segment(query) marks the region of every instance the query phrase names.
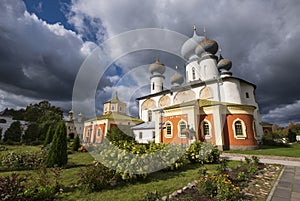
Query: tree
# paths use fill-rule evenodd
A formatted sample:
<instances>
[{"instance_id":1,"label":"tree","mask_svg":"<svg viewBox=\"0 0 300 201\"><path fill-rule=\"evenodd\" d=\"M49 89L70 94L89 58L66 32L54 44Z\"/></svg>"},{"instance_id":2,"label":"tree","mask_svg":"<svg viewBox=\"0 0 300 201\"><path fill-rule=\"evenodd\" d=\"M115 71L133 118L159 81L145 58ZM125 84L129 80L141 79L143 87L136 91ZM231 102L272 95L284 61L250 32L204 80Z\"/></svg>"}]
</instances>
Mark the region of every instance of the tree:
<instances>
[{"instance_id":1,"label":"tree","mask_svg":"<svg viewBox=\"0 0 300 201\"><path fill-rule=\"evenodd\" d=\"M62 121L60 122L59 122L56 128L55 132L49 152L46 159L46 163L48 167L52 167L55 165L61 167L66 165L68 160L67 151L67 146L66 127L64 122Z\"/></svg>"},{"instance_id":2,"label":"tree","mask_svg":"<svg viewBox=\"0 0 300 201\"><path fill-rule=\"evenodd\" d=\"M296 141L296 137L297 133L293 130L292 129L288 129L288 136L287 136L289 140L289 142L295 142Z\"/></svg>"},{"instance_id":3,"label":"tree","mask_svg":"<svg viewBox=\"0 0 300 201\"><path fill-rule=\"evenodd\" d=\"M33 122L29 124L28 127L25 132L24 139L27 143L30 142L37 140L38 140L39 134L39 125L37 123Z\"/></svg>"},{"instance_id":4,"label":"tree","mask_svg":"<svg viewBox=\"0 0 300 201\"><path fill-rule=\"evenodd\" d=\"M55 134L55 131L53 126L49 126L48 129L46 136L46 138L44 142L44 147L45 147L52 142L54 134Z\"/></svg>"},{"instance_id":5,"label":"tree","mask_svg":"<svg viewBox=\"0 0 300 201\"><path fill-rule=\"evenodd\" d=\"M120 141L134 141L134 136L132 132L132 131L129 126L125 126L119 127L116 126L108 130L106 137L109 141L117 145L118 145Z\"/></svg>"},{"instance_id":6,"label":"tree","mask_svg":"<svg viewBox=\"0 0 300 201\"><path fill-rule=\"evenodd\" d=\"M78 151L78 150L80 146L80 140L78 135L77 134L72 145L72 151Z\"/></svg>"},{"instance_id":7,"label":"tree","mask_svg":"<svg viewBox=\"0 0 300 201\"><path fill-rule=\"evenodd\" d=\"M20 121L15 121L15 123L14 121L6 131L4 137L4 142L11 141L16 142L20 142L22 133L22 130Z\"/></svg>"}]
</instances>

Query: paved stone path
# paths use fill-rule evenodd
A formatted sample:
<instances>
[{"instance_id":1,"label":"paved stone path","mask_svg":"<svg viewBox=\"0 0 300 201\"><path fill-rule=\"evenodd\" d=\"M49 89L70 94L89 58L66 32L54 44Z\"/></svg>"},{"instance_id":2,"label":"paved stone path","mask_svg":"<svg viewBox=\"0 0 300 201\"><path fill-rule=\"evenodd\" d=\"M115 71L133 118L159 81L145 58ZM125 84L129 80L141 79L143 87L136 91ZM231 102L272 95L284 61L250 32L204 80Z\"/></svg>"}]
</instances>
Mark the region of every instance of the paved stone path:
<instances>
[{"instance_id":1,"label":"paved stone path","mask_svg":"<svg viewBox=\"0 0 300 201\"><path fill-rule=\"evenodd\" d=\"M269 195L266 201L300 201L300 159L298 158L281 157L265 156L255 155L260 158L260 162L264 163L275 164L280 164L285 166ZM252 157L248 155L234 154L230 154L224 153L220 157L225 158L231 160L243 160L245 156L250 157Z\"/></svg>"}]
</instances>

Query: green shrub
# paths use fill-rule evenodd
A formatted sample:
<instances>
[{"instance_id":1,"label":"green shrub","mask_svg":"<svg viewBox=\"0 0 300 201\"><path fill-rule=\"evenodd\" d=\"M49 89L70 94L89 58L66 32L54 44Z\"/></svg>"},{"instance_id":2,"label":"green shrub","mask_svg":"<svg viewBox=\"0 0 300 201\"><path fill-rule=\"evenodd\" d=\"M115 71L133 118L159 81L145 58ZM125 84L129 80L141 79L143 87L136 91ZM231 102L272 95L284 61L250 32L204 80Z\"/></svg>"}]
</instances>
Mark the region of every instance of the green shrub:
<instances>
[{"instance_id":1,"label":"green shrub","mask_svg":"<svg viewBox=\"0 0 300 201\"><path fill-rule=\"evenodd\" d=\"M78 135L77 135L74 140L73 144L72 145L72 151L78 151L78 150L81 145L80 144L80 140Z\"/></svg>"},{"instance_id":2,"label":"green shrub","mask_svg":"<svg viewBox=\"0 0 300 201\"><path fill-rule=\"evenodd\" d=\"M187 158L193 163L215 163L219 162L219 159L220 153L218 149L210 143L194 142L196 143L191 144L186 153Z\"/></svg>"},{"instance_id":3,"label":"green shrub","mask_svg":"<svg viewBox=\"0 0 300 201\"><path fill-rule=\"evenodd\" d=\"M1 162L2 167L3 167L10 170L28 170L33 169L38 166L40 166L43 162L44 164L46 154L45 151L41 151L31 152L30 152L27 151L19 153L11 152L5 155L3 155L1 159L2 163Z\"/></svg>"},{"instance_id":4,"label":"green shrub","mask_svg":"<svg viewBox=\"0 0 300 201\"><path fill-rule=\"evenodd\" d=\"M116 172L112 170L99 163L94 164L96 165L86 167L86 168L81 170L79 174L79 178L78 183L85 191L91 192L95 192L100 191L108 186L110 182L113 178Z\"/></svg>"},{"instance_id":5,"label":"green shrub","mask_svg":"<svg viewBox=\"0 0 300 201\"><path fill-rule=\"evenodd\" d=\"M23 196L24 189L25 190L27 179L27 177L18 175L19 174L14 173L9 176L1 177L0 178L0 200L5 201L13 201L17 200L21 201L25 200L24 201L27 199Z\"/></svg>"},{"instance_id":6,"label":"green shrub","mask_svg":"<svg viewBox=\"0 0 300 201\"><path fill-rule=\"evenodd\" d=\"M46 163L48 167L53 167L56 165L60 167L64 166L66 165L68 160L67 147L66 127L64 122L59 122L56 128L55 134L53 138L49 153L48 154L46 159Z\"/></svg>"},{"instance_id":7,"label":"green shrub","mask_svg":"<svg viewBox=\"0 0 300 201\"><path fill-rule=\"evenodd\" d=\"M155 191L156 192L147 192L147 193L144 198L143 198L139 201L155 201L160 200L162 196L161 195L159 192Z\"/></svg>"}]
</instances>

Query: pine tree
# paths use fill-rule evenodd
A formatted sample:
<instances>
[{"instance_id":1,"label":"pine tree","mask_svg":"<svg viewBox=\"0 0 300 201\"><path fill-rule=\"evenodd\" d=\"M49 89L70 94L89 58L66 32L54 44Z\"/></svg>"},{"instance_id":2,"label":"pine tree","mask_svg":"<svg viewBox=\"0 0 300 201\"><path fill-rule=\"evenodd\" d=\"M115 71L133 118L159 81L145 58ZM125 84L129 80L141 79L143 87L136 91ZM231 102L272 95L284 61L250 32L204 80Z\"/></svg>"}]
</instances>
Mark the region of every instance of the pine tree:
<instances>
[{"instance_id":1,"label":"pine tree","mask_svg":"<svg viewBox=\"0 0 300 201\"><path fill-rule=\"evenodd\" d=\"M78 135L77 135L74 140L73 144L72 145L72 151L78 151L78 150L80 146L80 140Z\"/></svg>"},{"instance_id":2,"label":"pine tree","mask_svg":"<svg viewBox=\"0 0 300 201\"><path fill-rule=\"evenodd\" d=\"M67 142L66 131L66 127L64 122L59 122L56 128L56 129L49 152L46 159L46 163L48 167L52 167L55 165L57 165L59 167L65 166L66 165L68 160L67 151Z\"/></svg>"},{"instance_id":3,"label":"pine tree","mask_svg":"<svg viewBox=\"0 0 300 201\"><path fill-rule=\"evenodd\" d=\"M55 131L52 126L49 126L47 131L46 138L44 142L44 147L45 147L52 142L54 134L54 130Z\"/></svg>"},{"instance_id":4,"label":"pine tree","mask_svg":"<svg viewBox=\"0 0 300 201\"><path fill-rule=\"evenodd\" d=\"M4 140L5 142L7 141L20 142L21 140L22 130L20 121L15 121L15 123L14 121L6 131L4 136Z\"/></svg>"}]
</instances>

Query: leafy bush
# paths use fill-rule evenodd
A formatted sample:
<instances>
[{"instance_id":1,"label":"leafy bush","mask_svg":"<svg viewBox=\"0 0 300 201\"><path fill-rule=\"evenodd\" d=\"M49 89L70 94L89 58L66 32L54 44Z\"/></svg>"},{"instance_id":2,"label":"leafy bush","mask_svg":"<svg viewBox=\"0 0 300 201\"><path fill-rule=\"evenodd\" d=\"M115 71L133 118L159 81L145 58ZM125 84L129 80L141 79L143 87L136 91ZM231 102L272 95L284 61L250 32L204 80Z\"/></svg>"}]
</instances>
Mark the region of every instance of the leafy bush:
<instances>
[{"instance_id":1,"label":"leafy bush","mask_svg":"<svg viewBox=\"0 0 300 201\"><path fill-rule=\"evenodd\" d=\"M5 168L9 169L10 170L23 170L28 169L26 170L33 169L45 162L45 151L41 151L31 152L26 151L19 153L11 152L3 156L2 155L1 161L2 161L1 165Z\"/></svg>"},{"instance_id":2,"label":"leafy bush","mask_svg":"<svg viewBox=\"0 0 300 201\"><path fill-rule=\"evenodd\" d=\"M23 196L24 189L25 191L25 186L27 181L27 177L23 176L19 176L18 174L14 173L12 175L3 177L0 177L0 200L5 201L13 201L17 200L24 201L27 199Z\"/></svg>"},{"instance_id":3,"label":"leafy bush","mask_svg":"<svg viewBox=\"0 0 300 201\"><path fill-rule=\"evenodd\" d=\"M210 143L194 142L196 143L191 144L186 153L187 158L193 163L217 163L219 160L220 153L218 149Z\"/></svg>"},{"instance_id":4,"label":"leafy bush","mask_svg":"<svg viewBox=\"0 0 300 201\"><path fill-rule=\"evenodd\" d=\"M154 192L148 192L145 197L140 200L141 201L155 201L160 200L161 196L162 197L160 193L156 191Z\"/></svg>"},{"instance_id":5,"label":"leafy bush","mask_svg":"<svg viewBox=\"0 0 300 201\"><path fill-rule=\"evenodd\" d=\"M116 172L112 170L97 162L96 161L95 165L86 167L86 168L81 170L79 174L79 179L78 184L85 190L89 192L96 192L101 190L107 187L113 178Z\"/></svg>"},{"instance_id":6,"label":"leafy bush","mask_svg":"<svg viewBox=\"0 0 300 201\"><path fill-rule=\"evenodd\" d=\"M197 186L200 191L206 195L215 198L219 201L234 201L238 200L239 196L239 187L235 186L229 178L230 177L226 174L218 174L217 176L213 175L207 176L200 178L200 180Z\"/></svg>"}]
</instances>

